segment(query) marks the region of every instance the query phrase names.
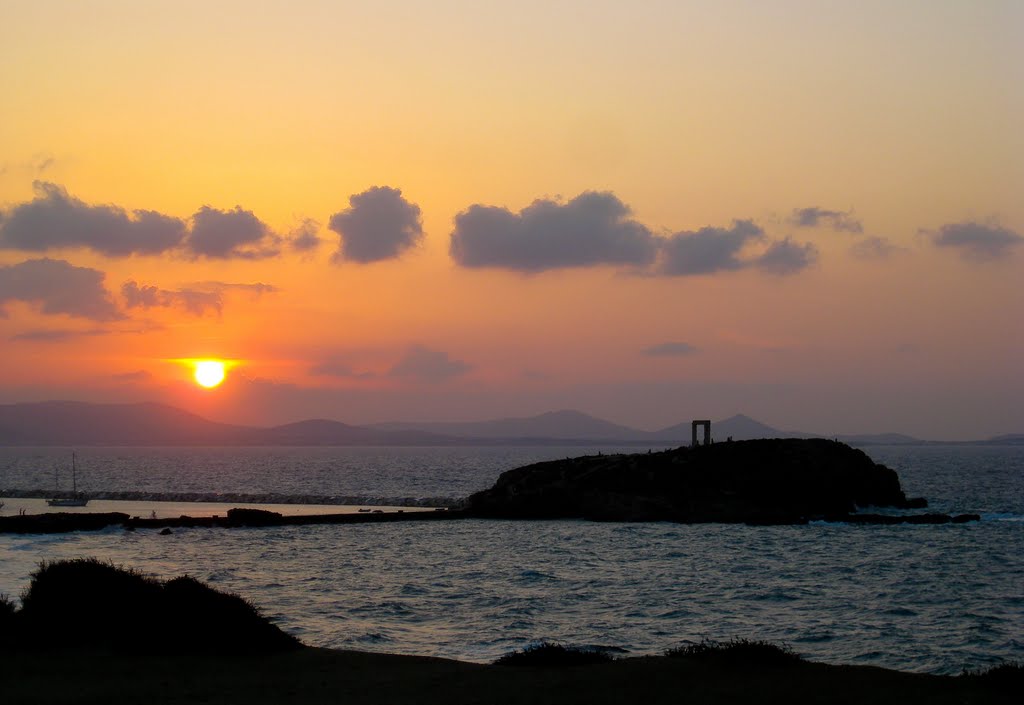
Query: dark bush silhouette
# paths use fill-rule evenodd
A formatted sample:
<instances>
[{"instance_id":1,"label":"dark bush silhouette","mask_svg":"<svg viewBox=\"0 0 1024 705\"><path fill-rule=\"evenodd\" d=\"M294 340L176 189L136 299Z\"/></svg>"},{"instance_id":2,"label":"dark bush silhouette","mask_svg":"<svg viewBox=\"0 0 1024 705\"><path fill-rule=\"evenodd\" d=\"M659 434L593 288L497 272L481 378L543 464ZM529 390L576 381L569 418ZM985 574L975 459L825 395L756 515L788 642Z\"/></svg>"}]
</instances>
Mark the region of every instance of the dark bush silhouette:
<instances>
[{"instance_id":1,"label":"dark bush silhouette","mask_svg":"<svg viewBox=\"0 0 1024 705\"><path fill-rule=\"evenodd\" d=\"M6 644L10 641L15 630L16 614L16 604L6 594L0 593L0 645Z\"/></svg>"},{"instance_id":2,"label":"dark bush silhouette","mask_svg":"<svg viewBox=\"0 0 1024 705\"><path fill-rule=\"evenodd\" d=\"M579 647L567 646L550 642L540 642L509 653L499 657L493 665L524 667L542 667L555 668L576 666L608 662L613 660L612 656L604 651Z\"/></svg>"},{"instance_id":3,"label":"dark bush silhouette","mask_svg":"<svg viewBox=\"0 0 1024 705\"><path fill-rule=\"evenodd\" d=\"M22 644L37 648L73 646L103 646L114 649L147 650L216 650L222 653L270 651L299 647L300 643L261 616L258 609L241 597L216 591L190 577L181 577L164 583L136 571L93 559L77 559L40 564L22 598L22 608L14 617Z\"/></svg>"},{"instance_id":4,"label":"dark bush silhouette","mask_svg":"<svg viewBox=\"0 0 1024 705\"><path fill-rule=\"evenodd\" d=\"M7 620L12 618L16 610L16 604L6 594L0 593L0 624L8 624Z\"/></svg>"},{"instance_id":5,"label":"dark bush silhouette","mask_svg":"<svg viewBox=\"0 0 1024 705\"><path fill-rule=\"evenodd\" d=\"M778 645L768 641L738 638L723 642L704 639L699 643L685 645L667 650L664 655L673 658L684 658L700 660L713 660L728 664L775 666L792 665L803 661L802 657L785 644Z\"/></svg>"},{"instance_id":6,"label":"dark bush silhouette","mask_svg":"<svg viewBox=\"0 0 1024 705\"><path fill-rule=\"evenodd\" d=\"M22 594L21 623L29 640L38 645L73 645L87 642L129 639L140 629L164 628L163 619L159 613L162 589L159 582L135 570L125 569L93 559L78 559L66 561L43 562L33 574L28 589Z\"/></svg>"},{"instance_id":7,"label":"dark bush silhouette","mask_svg":"<svg viewBox=\"0 0 1024 705\"><path fill-rule=\"evenodd\" d=\"M218 591L189 576L182 576L169 581L163 586L168 618L177 623L198 625L204 634L213 636L217 641L218 647L236 650L266 649L281 650L299 646L298 641L264 618L258 608L246 599L236 595Z\"/></svg>"},{"instance_id":8,"label":"dark bush silhouette","mask_svg":"<svg viewBox=\"0 0 1024 705\"><path fill-rule=\"evenodd\" d=\"M1024 663L1018 662L1004 662L985 669L971 670L966 670L961 674L962 678L982 683L993 688L999 692L1010 693L1017 693L1024 692Z\"/></svg>"}]
</instances>

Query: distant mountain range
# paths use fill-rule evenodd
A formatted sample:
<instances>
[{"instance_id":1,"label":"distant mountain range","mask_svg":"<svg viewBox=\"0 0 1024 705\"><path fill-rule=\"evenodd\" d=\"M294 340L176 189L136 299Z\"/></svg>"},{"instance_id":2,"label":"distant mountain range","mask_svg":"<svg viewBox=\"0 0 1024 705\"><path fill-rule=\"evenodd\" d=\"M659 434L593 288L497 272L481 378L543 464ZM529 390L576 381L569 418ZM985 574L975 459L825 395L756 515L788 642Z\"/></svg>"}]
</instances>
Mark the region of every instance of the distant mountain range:
<instances>
[{"instance_id":1,"label":"distant mountain range","mask_svg":"<svg viewBox=\"0 0 1024 705\"><path fill-rule=\"evenodd\" d=\"M398 446L440 446L473 444L502 445L517 444L558 445L599 443L633 445L685 445L691 442L691 423L687 421L652 433L622 426L572 410L549 412L537 416L474 422L397 422L355 426L331 420L310 420L270 427L241 426L214 422L171 406L153 403L129 404L96 404L66 401L0 405L0 445L55 445L64 446L109 445L140 446L155 445ZM815 434L778 430L741 414L711 424L713 437L716 441L762 438L811 438ZM916 444L928 442L898 433L867 435L841 435L835 437L852 445L883 444ZM1024 444L1024 433L989 438L988 443Z\"/></svg>"}]
</instances>

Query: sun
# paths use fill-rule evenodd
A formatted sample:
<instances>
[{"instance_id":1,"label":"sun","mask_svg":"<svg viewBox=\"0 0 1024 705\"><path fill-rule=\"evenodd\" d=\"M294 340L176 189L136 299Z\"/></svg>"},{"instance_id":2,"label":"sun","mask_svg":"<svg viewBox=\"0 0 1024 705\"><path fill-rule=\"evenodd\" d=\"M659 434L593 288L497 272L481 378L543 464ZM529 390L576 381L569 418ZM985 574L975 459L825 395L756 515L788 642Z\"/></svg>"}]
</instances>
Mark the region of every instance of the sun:
<instances>
[{"instance_id":1,"label":"sun","mask_svg":"<svg viewBox=\"0 0 1024 705\"><path fill-rule=\"evenodd\" d=\"M201 386L205 388L214 388L223 382L225 378L225 365L222 361L216 360L197 360L194 364L194 380Z\"/></svg>"}]
</instances>

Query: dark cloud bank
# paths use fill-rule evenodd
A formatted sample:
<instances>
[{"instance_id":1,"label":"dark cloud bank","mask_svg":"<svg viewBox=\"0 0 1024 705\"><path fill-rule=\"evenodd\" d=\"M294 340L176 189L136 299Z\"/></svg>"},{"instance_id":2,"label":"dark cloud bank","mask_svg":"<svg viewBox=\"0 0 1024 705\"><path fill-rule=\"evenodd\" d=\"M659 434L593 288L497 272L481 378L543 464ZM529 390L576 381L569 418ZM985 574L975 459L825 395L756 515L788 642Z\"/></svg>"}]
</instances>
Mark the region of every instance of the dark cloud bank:
<instances>
[{"instance_id":1,"label":"dark cloud bank","mask_svg":"<svg viewBox=\"0 0 1024 705\"><path fill-rule=\"evenodd\" d=\"M935 232L926 232L935 246L956 250L963 258L974 261L995 261L1009 256L1014 248L1019 247L1024 240L1024 236L1008 229L993 225L988 225L971 222L945 224Z\"/></svg>"},{"instance_id":2,"label":"dark cloud bank","mask_svg":"<svg viewBox=\"0 0 1024 705\"><path fill-rule=\"evenodd\" d=\"M0 224L0 245L6 248L35 252L45 252L53 249L85 247L110 257L159 254L177 247L184 241L187 226L182 220L146 210L137 210L129 214L124 209L110 205L91 206L71 196L60 186L45 182L34 182L35 197L32 201L17 205L5 214Z\"/></svg>"},{"instance_id":3,"label":"dark cloud bank","mask_svg":"<svg viewBox=\"0 0 1024 705\"><path fill-rule=\"evenodd\" d=\"M456 262L465 267L495 267L527 272L538 272L551 269L606 264L644 266L653 262L657 253L656 239L646 227L629 217L630 209L611 193L586 192L563 204L548 200L538 200L516 214L504 208L476 205L457 215L450 243L450 254Z\"/></svg>"},{"instance_id":4,"label":"dark cloud bank","mask_svg":"<svg viewBox=\"0 0 1024 705\"><path fill-rule=\"evenodd\" d=\"M4 314L4 305L10 302L18 301L37 306L44 314L62 314L99 321L109 321L123 318L103 284L105 276L103 272L91 268L74 266L65 261L43 258L30 260L14 265L0 266L0 315Z\"/></svg>"},{"instance_id":5,"label":"dark cloud bank","mask_svg":"<svg viewBox=\"0 0 1024 705\"><path fill-rule=\"evenodd\" d=\"M587 192L563 204L549 200L539 200L517 213L499 207L474 205L457 215L450 243L450 254L457 263L465 267L489 267L531 273L554 269L600 265L616 265L663 276L690 276L753 268L775 275L791 275L813 265L817 260L817 249L811 244L798 244L788 239L768 242L759 255L743 251L753 243L764 243L767 239L762 228L749 220L736 220L727 228L706 227L696 231L681 231L667 237L658 236L645 226L630 218L631 210L612 193Z\"/></svg>"},{"instance_id":6,"label":"dark cloud bank","mask_svg":"<svg viewBox=\"0 0 1024 705\"><path fill-rule=\"evenodd\" d=\"M90 205L72 196L60 185L38 181L33 184L35 192L34 200L14 206L0 217L0 248L32 252L45 252L57 249L84 248L109 257L141 256L174 253L193 258L204 257L212 259L258 259L278 254L282 240L251 212L238 207L224 211L204 206L193 215L190 222L149 210L135 210L131 212L114 205Z\"/></svg>"}]
</instances>

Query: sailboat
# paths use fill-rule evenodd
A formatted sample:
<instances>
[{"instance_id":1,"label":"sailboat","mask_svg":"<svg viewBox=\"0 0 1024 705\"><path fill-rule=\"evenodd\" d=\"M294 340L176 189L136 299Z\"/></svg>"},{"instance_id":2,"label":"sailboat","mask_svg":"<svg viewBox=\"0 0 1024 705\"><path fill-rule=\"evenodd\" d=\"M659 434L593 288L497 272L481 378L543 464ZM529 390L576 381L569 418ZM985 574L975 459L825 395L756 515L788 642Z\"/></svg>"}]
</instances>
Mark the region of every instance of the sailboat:
<instances>
[{"instance_id":1,"label":"sailboat","mask_svg":"<svg viewBox=\"0 0 1024 705\"><path fill-rule=\"evenodd\" d=\"M72 457L72 469L73 489L71 497L54 497L47 500L48 506L63 507L83 507L87 505L89 500L81 493L77 492L77 475L76 468L75 455L73 452ZM59 493L59 478L55 469L55 490Z\"/></svg>"}]
</instances>

